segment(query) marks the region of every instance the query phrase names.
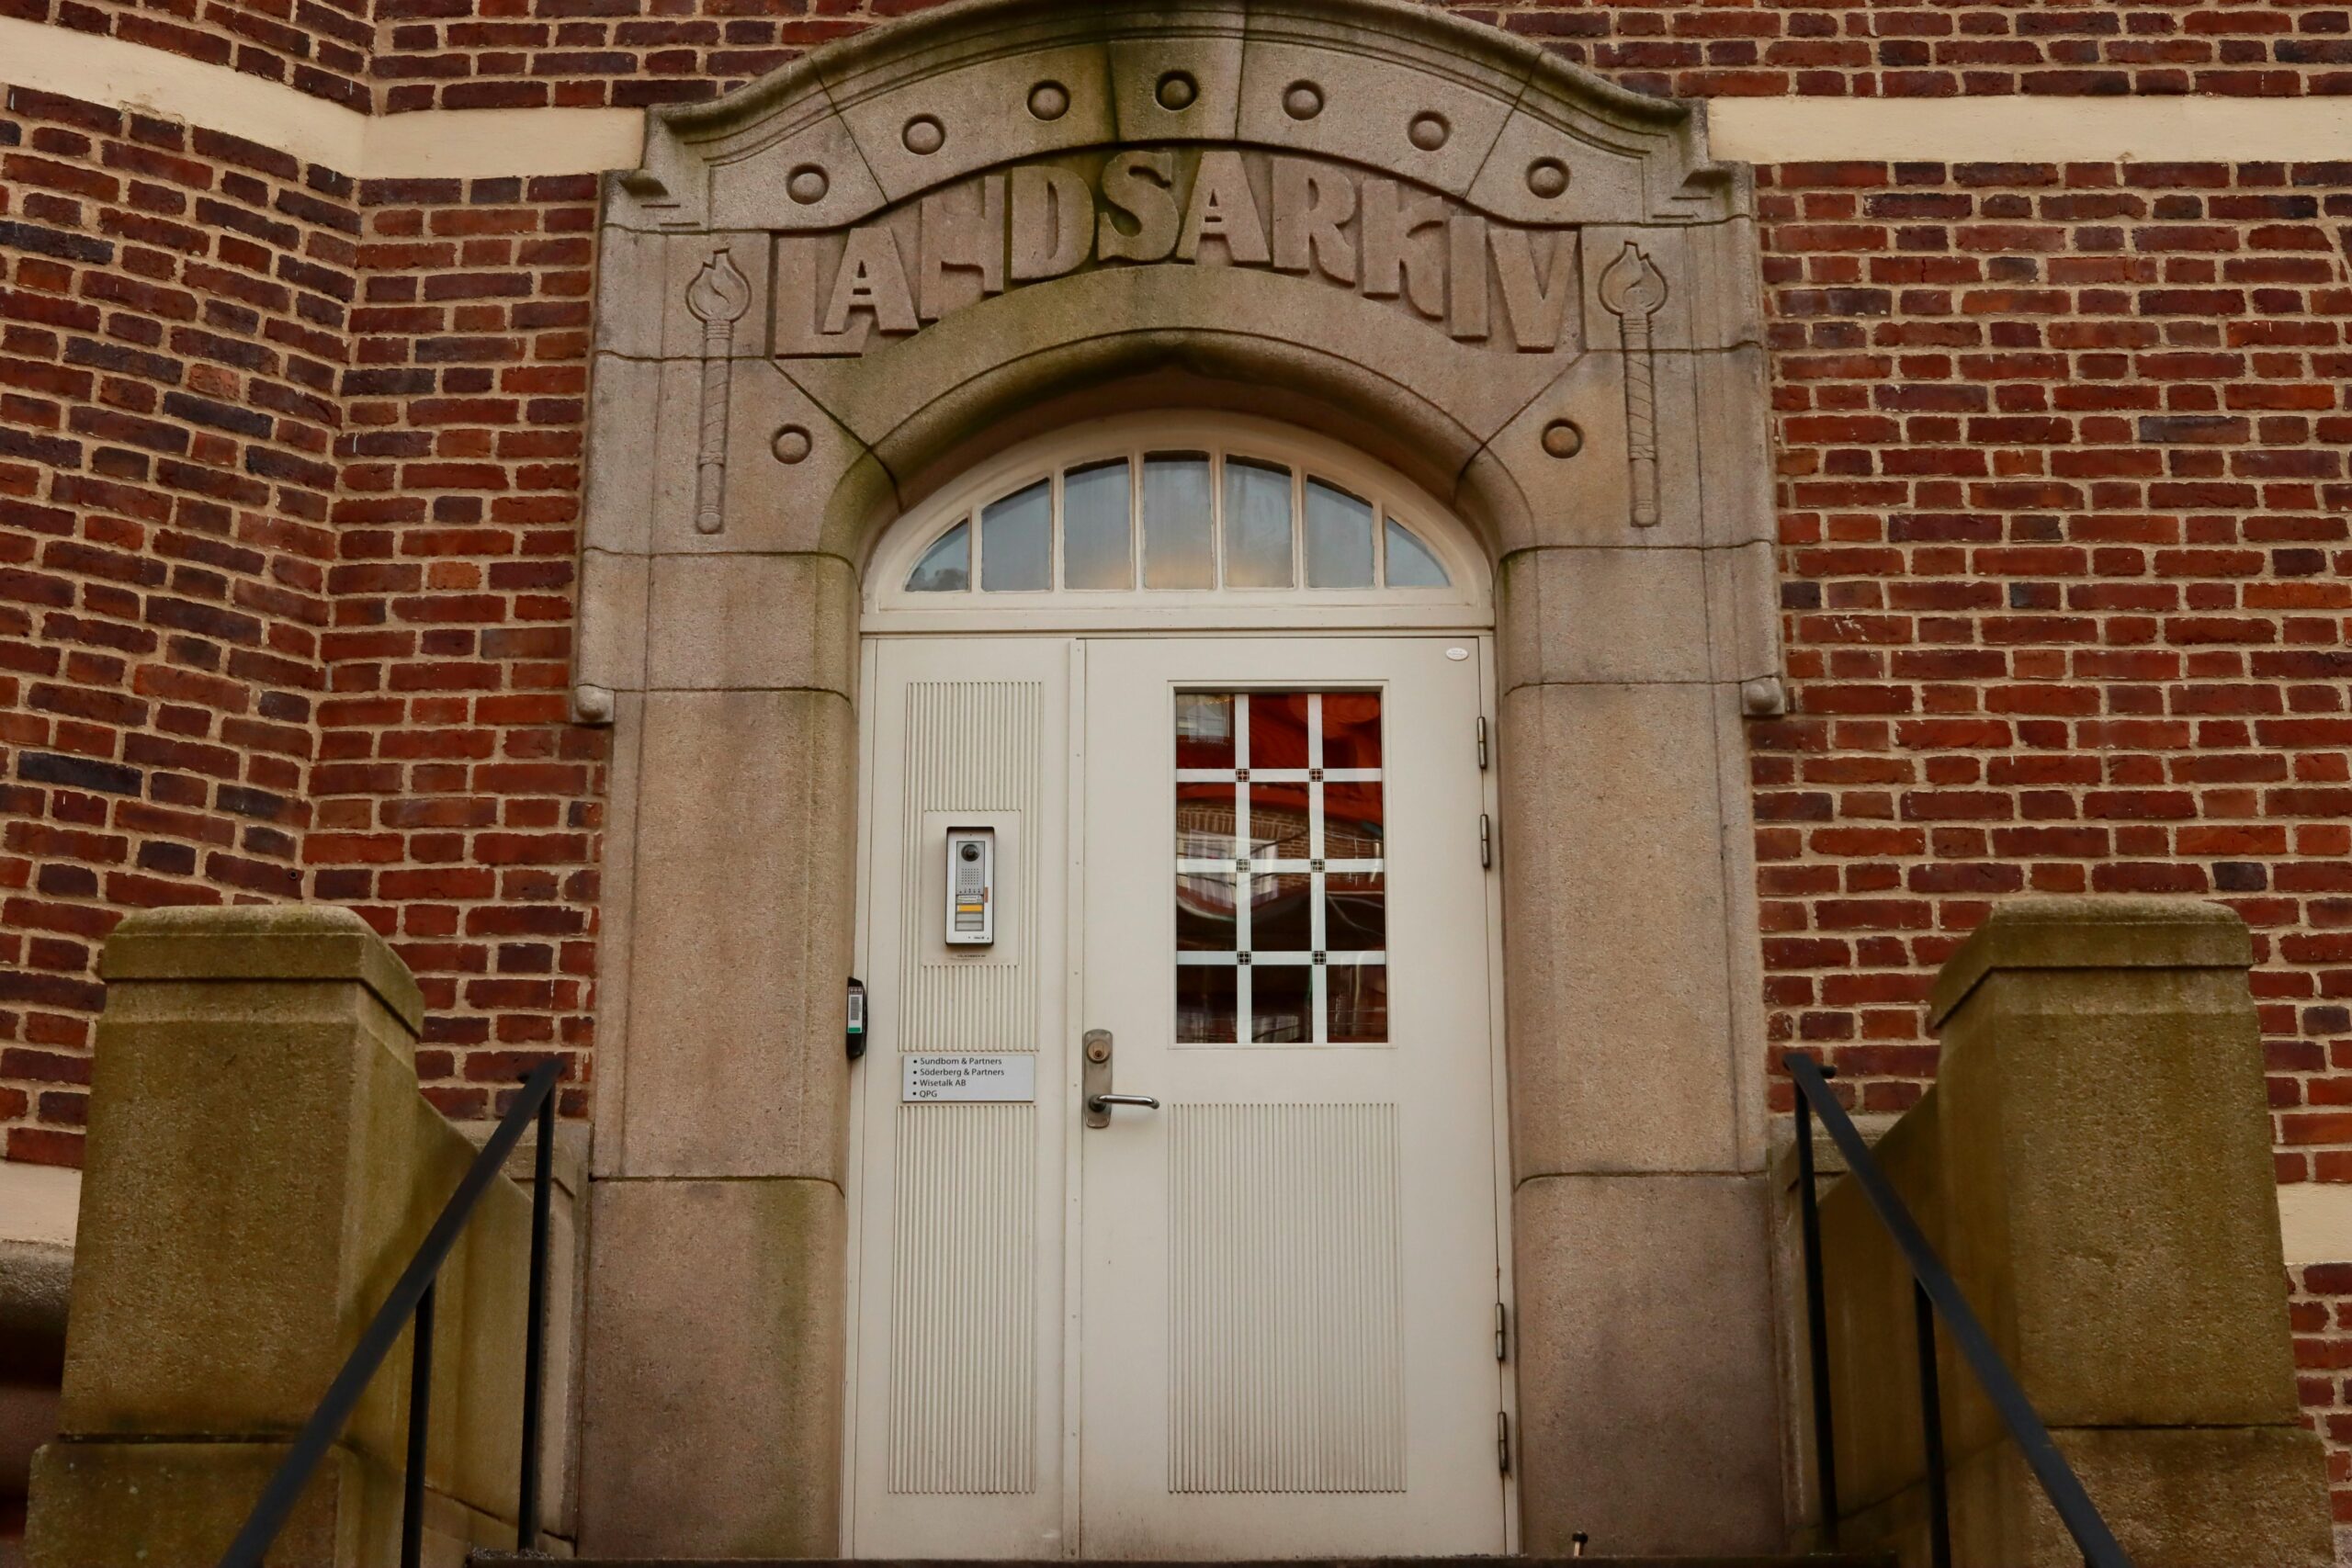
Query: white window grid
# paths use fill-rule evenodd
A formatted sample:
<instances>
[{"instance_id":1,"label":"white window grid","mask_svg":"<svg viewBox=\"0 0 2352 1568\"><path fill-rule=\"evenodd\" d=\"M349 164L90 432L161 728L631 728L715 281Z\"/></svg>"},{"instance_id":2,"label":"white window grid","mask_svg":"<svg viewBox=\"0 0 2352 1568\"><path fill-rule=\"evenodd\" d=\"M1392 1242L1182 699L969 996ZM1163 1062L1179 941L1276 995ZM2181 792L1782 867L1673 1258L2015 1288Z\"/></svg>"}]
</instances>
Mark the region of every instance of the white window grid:
<instances>
[{"instance_id":1,"label":"white window grid","mask_svg":"<svg viewBox=\"0 0 2352 1568\"><path fill-rule=\"evenodd\" d=\"M1388 527L1392 525L1412 536L1433 558L1444 559L1427 530L1399 514L1385 499L1290 457L1214 445L1144 445L1081 457L994 487L985 498L929 534L907 561L910 571L934 545L960 527L967 530L967 588L919 592L922 601L997 600L1028 594L1069 592L1170 594L1211 592L1344 594L1351 593L1452 594L1453 587L1401 587L1389 584ZM1149 587L1147 576L1147 545L1142 517L1145 464L1148 458L1206 458L1209 468L1211 583L1202 588ZM1292 577L1288 585L1250 586L1226 581L1226 467L1228 460L1286 471L1290 480ZM1065 571L1065 480L1069 473L1123 462L1127 466L1127 581L1113 588L1069 589ZM1050 484L1050 581L1035 589L987 589L983 587L984 513L1042 482ZM1305 495L1310 480L1352 498L1370 507L1374 569L1373 583L1352 588L1309 585Z\"/></svg>"},{"instance_id":2,"label":"white window grid","mask_svg":"<svg viewBox=\"0 0 2352 1568\"><path fill-rule=\"evenodd\" d=\"M1326 878L1332 874L1381 874L1385 907L1385 857L1327 858L1324 795L1316 783L1383 783L1385 768L1256 768L1250 763L1250 693L1201 693L1234 697L1235 767L1227 769L1177 768L1177 783L1235 783L1234 855L1211 857L1179 854L1175 863L1178 875L1233 875L1235 886L1235 949L1229 952L1178 950L1178 966L1236 969L1235 1041L1186 1043L1199 1045L1270 1043L1247 1038L1253 1016L1251 973L1258 966L1307 966L1312 971L1308 1004L1312 1038L1297 1043L1329 1044L1328 971L1331 966L1386 964L1386 950L1327 950ZM1308 951L1261 952L1252 949L1251 883L1256 877L1285 874L1309 877L1310 944ZM1309 842L1307 858L1260 856L1250 823L1250 790L1256 783L1307 784ZM1308 757L1321 757L1323 693L1314 693L1308 702ZM1382 796L1385 829L1385 788Z\"/></svg>"}]
</instances>

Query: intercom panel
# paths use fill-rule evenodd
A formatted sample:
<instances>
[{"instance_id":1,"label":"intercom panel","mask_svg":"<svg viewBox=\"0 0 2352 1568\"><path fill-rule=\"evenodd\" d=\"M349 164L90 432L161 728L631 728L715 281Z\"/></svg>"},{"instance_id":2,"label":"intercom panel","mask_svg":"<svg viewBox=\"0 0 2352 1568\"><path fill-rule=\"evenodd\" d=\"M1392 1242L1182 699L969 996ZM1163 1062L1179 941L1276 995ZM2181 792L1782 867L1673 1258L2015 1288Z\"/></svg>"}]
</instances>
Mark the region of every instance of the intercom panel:
<instances>
[{"instance_id":1,"label":"intercom panel","mask_svg":"<svg viewBox=\"0 0 2352 1568\"><path fill-rule=\"evenodd\" d=\"M993 943L996 903L996 834L993 828L979 826L948 828L945 837L946 874L945 942L952 946L986 946Z\"/></svg>"}]
</instances>

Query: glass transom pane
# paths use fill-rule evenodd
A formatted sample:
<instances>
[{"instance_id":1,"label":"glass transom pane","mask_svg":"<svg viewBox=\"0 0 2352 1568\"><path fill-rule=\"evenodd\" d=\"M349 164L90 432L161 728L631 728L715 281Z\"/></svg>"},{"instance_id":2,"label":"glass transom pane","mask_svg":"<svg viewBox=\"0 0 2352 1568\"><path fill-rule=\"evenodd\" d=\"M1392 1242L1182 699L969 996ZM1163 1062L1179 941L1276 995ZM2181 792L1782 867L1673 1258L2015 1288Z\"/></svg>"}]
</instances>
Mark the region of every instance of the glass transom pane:
<instances>
[{"instance_id":1,"label":"glass transom pane","mask_svg":"<svg viewBox=\"0 0 2352 1568\"><path fill-rule=\"evenodd\" d=\"M1229 457L1224 467L1224 551L1227 586L1248 588L1279 588L1292 585L1294 537L1291 470L1280 466Z\"/></svg>"},{"instance_id":2,"label":"glass transom pane","mask_svg":"<svg viewBox=\"0 0 2352 1568\"><path fill-rule=\"evenodd\" d=\"M1063 482L1063 587L1072 590L1123 590L1134 587L1130 536L1130 477L1128 462L1125 458L1072 468L1066 472Z\"/></svg>"},{"instance_id":3,"label":"glass transom pane","mask_svg":"<svg viewBox=\"0 0 2352 1568\"><path fill-rule=\"evenodd\" d=\"M1386 585L1392 587L1449 587L1450 576L1433 552L1417 536L1391 517L1385 523Z\"/></svg>"},{"instance_id":4,"label":"glass transom pane","mask_svg":"<svg viewBox=\"0 0 2352 1568\"><path fill-rule=\"evenodd\" d=\"M1308 586L1321 588L1367 588L1374 585L1374 510L1370 502L1318 479L1309 479L1305 485L1305 540Z\"/></svg>"},{"instance_id":5,"label":"glass transom pane","mask_svg":"<svg viewBox=\"0 0 2352 1568\"><path fill-rule=\"evenodd\" d=\"M1182 1043L1272 1046L1387 1042L1386 908L1380 694L1374 692L1179 693L1176 716L1175 953L1176 1039Z\"/></svg>"},{"instance_id":6,"label":"glass transom pane","mask_svg":"<svg viewBox=\"0 0 2352 1568\"><path fill-rule=\"evenodd\" d=\"M1050 480L1040 480L988 505L981 513L981 586L985 592L1047 590L1052 587L1052 528Z\"/></svg>"},{"instance_id":7,"label":"glass transom pane","mask_svg":"<svg viewBox=\"0 0 2352 1568\"><path fill-rule=\"evenodd\" d=\"M1142 509L1145 587L1159 589L1204 589L1216 586L1213 547L1213 501L1210 483L1210 459L1206 453L1152 453L1145 457Z\"/></svg>"},{"instance_id":8,"label":"glass transom pane","mask_svg":"<svg viewBox=\"0 0 2352 1568\"><path fill-rule=\"evenodd\" d=\"M970 586L970 541L968 523L959 522L932 544L917 563L908 580L908 590L922 592L967 591Z\"/></svg>"}]
</instances>

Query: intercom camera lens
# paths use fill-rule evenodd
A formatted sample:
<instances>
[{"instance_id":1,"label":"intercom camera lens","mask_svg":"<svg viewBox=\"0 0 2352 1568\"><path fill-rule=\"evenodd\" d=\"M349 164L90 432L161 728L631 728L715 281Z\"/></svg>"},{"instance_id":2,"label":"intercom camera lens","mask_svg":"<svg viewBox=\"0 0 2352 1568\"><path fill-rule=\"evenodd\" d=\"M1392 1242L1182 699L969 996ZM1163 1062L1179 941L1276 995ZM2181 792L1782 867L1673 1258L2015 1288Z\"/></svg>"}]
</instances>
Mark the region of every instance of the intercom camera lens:
<instances>
[{"instance_id":1,"label":"intercom camera lens","mask_svg":"<svg viewBox=\"0 0 2352 1568\"><path fill-rule=\"evenodd\" d=\"M963 860L967 863L974 862L979 857L979 852L976 843L966 843L961 848L960 853Z\"/></svg>"}]
</instances>

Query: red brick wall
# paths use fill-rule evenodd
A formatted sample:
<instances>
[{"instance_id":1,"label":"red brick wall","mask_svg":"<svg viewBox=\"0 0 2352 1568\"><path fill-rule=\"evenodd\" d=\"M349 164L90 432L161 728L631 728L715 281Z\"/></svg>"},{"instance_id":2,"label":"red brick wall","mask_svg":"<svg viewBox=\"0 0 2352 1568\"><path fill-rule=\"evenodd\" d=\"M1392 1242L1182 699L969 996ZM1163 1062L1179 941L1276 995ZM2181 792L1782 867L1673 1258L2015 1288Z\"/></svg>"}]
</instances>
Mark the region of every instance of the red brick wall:
<instances>
[{"instance_id":1,"label":"red brick wall","mask_svg":"<svg viewBox=\"0 0 2352 1568\"><path fill-rule=\"evenodd\" d=\"M563 1108L584 1115L604 731L570 726L565 716L595 202L594 178L353 184L249 143L17 89L0 123L0 1122L8 1158L77 1164L99 942L123 912L161 904L305 897L361 908L416 970L432 1013L418 1066L445 1110L471 1117L551 1045L583 1052Z\"/></svg>"},{"instance_id":2,"label":"red brick wall","mask_svg":"<svg viewBox=\"0 0 2352 1568\"><path fill-rule=\"evenodd\" d=\"M1565 56L1641 90L1690 96L1805 95L1922 97L1987 95L2177 94L2282 96L2352 92L2352 12L2340 5L2211 3L2193 0L2128 6L2087 0L1996 5L1958 0L1872 0L1864 4L1616 4L1524 0L1518 4L1454 4L1452 8L1539 39Z\"/></svg>"},{"instance_id":3,"label":"red brick wall","mask_svg":"<svg viewBox=\"0 0 2352 1568\"><path fill-rule=\"evenodd\" d=\"M1642 90L1692 96L1794 94L1871 96L2124 93L2286 96L2352 92L2352 9L2335 4L2159 0L2131 6L2076 0L1997 4L1905 0L1862 5L1581 0L1447 0L1457 14L1505 27ZM116 37L260 76L335 102L388 109L554 105L647 105L709 97L815 45L943 0L797 0L769 7L720 0L521 0L491 7L469 0L0 0L0 15Z\"/></svg>"},{"instance_id":4,"label":"red brick wall","mask_svg":"<svg viewBox=\"0 0 2352 1568\"><path fill-rule=\"evenodd\" d=\"M97 944L123 911L157 905L295 896L326 621L333 456L359 224L349 181L232 139L13 88L0 115L0 1114L8 1158L78 1163Z\"/></svg>"},{"instance_id":5,"label":"red brick wall","mask_svg":"<svg viewBox=\"0 0 2352 1568\"><path fill-rule=\"evenodd\" d=\"M1778 439L1785 619L1796 714L1750 729L1772 1038L1818 1047L1865 1107L1896 1111L1914 1100L1935 1066L1920 1005L1933 970L1998 896L2023 891L2183 893L2227 901L2253 926L2284 1179L2352 1179L2352 777L2346 676L2352 676L2352 476L2347 476L2352 162L2337 164L1994 166L1858 164L1759 170Z\"/></svg>"},{"instance_id":6,"label":"red brick wall","mask_svg":"<svg viewBox=\"0 0 2352 1568\"><path fill-rule=\"evenodd\" d=\"M0 16L131 42L284 85L313 96L365 110L373 102L368 73L377 28L370 18L370 0L0 0Z\"/></svg>"},{"instance_id":7,"label":"red brick wall","mask_svg":"<svg viewBox=\"0 0 2352 1568\"><path fill-rule=\"evenodd\" d=\"M304 848L311 897L359 907L392 942L422 982L430 1016L417 1066L441 1108L458 1117L489 1114L493 1093L556 1045L583 1053L571 1076L585 1084L605 730L570 726L567 708L597 181L571 178L372 181L364 185L363 299L355 312L336 536L318 761L311 779L316 822ZM562 1091L566 1114L586 1113L584 1086Z\"/></svg>"},{"instance_id":8,"label":"red brick wall","mask_svg":"<svg viewBox=\"0 0 2352 1568\"><path fill-rule=\"evenodd\" d=\"M2352 1264L2320 1264L2290 1271L2293 1295L2290 1310L2300 1399L2307 1421L2324 1436L2338 1527L2352 1525Z\"/></svg>"},{"instance_id":9,"label":"red brick wall","mask_svg":"<svg viewBox=\"0 0 2352 1568\"><path fill-rule=\"evenodd\" d=\"M1450 0L1451 10L1524 35L1639 90L1688 96L1792 95L1944 97L1962 95L2147 93L2282 96L2352 92L2352 10L2341 5L2264 4L1954 4L1940 0L1889 0L1870 4L1581 3ZM639 106L707 98L810 47L890 17L934 7L942 0L806 0L768 9L718 0L673 5L662 0L525 0L490 15L469 0L376 0L383 32L372 64L385 109L542 105Z\"/></svg>"},{"instance_id":10,"label":"red brick wall","mask_svg":"<svg viewBox=\"0 0 2352 1568\"><path fill-rule=\"evenodd\" d=\"M2345 387L2352 373L2352 162L2326 164L1986 166L1861 163L1758 170L1773 367L1784 618L1796 713L1750 728L1770 1035L1838 1064L1842 1094L1871 1111L1908 1106L1935 1073L1920 1005L1935 968L2000 895L2027 891L2186 893L2229 902L2251 925L2282 1181L2352 1179L2352 479ZM2305 1418L2326 1438L2337 1519L2352 1520L2352 1264L2294 1270L2292 1308Z\"/></svg>"}]
</instances>

